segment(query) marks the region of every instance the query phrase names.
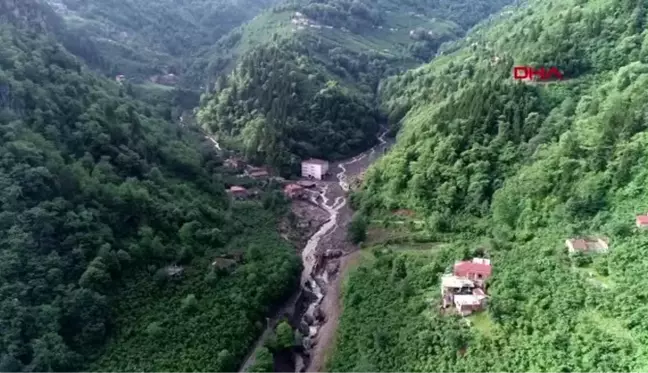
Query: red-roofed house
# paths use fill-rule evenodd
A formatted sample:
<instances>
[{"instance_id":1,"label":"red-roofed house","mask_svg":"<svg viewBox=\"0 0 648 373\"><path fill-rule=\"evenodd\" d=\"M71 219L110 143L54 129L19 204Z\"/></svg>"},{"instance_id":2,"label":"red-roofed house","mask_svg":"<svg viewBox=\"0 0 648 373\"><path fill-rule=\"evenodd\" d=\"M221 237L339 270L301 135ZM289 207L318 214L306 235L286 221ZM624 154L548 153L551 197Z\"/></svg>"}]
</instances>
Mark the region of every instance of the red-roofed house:
<instances>
[{"instance_id":1,"label":"red-roofed house","mask_svg":"<svg viewBox=\"0 0 648 373\"><path fill-rule=\"evenodd\" d=\"M238 199L243 199L247 197L248 196L248 192L246 188L239 186L231 186L228 192L231 196Z\"/></svg>"},{"instance_id":2,"label":"red-roofed house","mask_svg":"<svg viewBox=\"0 0 648 373\"><path fill-rule=\"evenodd\" d=\"M473 258L473 261L463 261L455 263L453 272L455 276L464 277L476 282L480 283L484 281L491 276L492 270L490 260L486 259L478 258Z\"/></svg>"},{"instance_id":3,"label":"red-roofed house","mask_svg":"<svg viewBox=\"0 0 648 373\"><path fill-rule=\"evenodd\" d=\"M289 198L294 199L300 199L304 197L305 193L304 188L299 185L295 184L290 184L285 186L284 191L285 195Z\"/></svg>"},{"instance_id":4,"label":"red-roofed house","mask_svg":"<svg viewBox=\"0 0 648 373\"><path fill-rule=\"evenodd\" d=\"M248 168L246 171L246 173L249 177L257 179L265 178L269 177L269 173L267 169L263 167L258 167L248 166Z\"/></svg>"},{"instance_id":5,"label":"red-roofed house","mask_svg":"<svg viewBox=\"0 0 648 373\"><path fill-rule=\"evenodd\" d=\"M245 165L244 161L241 159L233 157L230 157L224 161L224 166L230 168L237 169Z\"/></svg>"},{"instance_id":6,"label":"red-roofed house","mask_svg":"<svg viewBox=\"0 0 648 373\"><path fill-rule=\"evenodd\" d=\"M636 216L636 224L637 228L648 228L648 215L640 215Z\"/></svg>"},{"instance_id":7,"label":"red-roofed house","mask_svg":"<svg viewBox=\"0 0 648 373\"><path fill-rule=\"evenodd\" d=\"M485 280L491 276L492 270L490 260L481 258L473 258L473 260L456 262L454 266L453 274L447 274L442 276L441 281L442 307L444 309L453 306L459 314L466 316L484 309L487 305L487 301L488 297L483 287Z\"/></svg>"}]
</instances>

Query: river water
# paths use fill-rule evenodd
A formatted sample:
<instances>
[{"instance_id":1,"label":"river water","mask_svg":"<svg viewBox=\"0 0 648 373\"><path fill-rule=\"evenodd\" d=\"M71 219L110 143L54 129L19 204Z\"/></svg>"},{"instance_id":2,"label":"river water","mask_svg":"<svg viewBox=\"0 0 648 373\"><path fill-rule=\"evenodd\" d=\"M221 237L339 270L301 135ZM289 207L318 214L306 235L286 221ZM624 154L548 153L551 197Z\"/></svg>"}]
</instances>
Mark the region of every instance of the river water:
<instances>
[{"instance_id":1,"label":"river water","mask_svg":"<svg viewBox=\"0 0 648 373\"><path fill-rule=\"evenodd\" d=\"M325 343L330 342L330 336L326 336L319 341L318 334L327 320L327 312L333 311L320 308L328 292L332 277L337 275L341 256L347 255L356 249L346 238L347 227L351 219L353 212L348 206L347 196L350 178L359 174L378 158L388 146L385 132L379 136L379 144L371 149L352 158L334 165L339 171L335 176L335 181L324 185L320 192L321 200L319 205L329 213L331 219L319 229L310 239L302 252L303 269L302 276L302 293L309 293L314 296L301 298L310 301L300 320L300 327L307 330L303 339L303 350L296 359L296 372L312 369L311 363L313 359L311 355L315 343ZM322 350L320 345L317 350Z\"/></svg>"},{"instance_id":2,"label":"river water","mask_svg":"<svg viewBox=\"0 0 648 373\"><path fill-rule=\"evenodd\" d=\"M347 196L350 178L364 172L368 166L381 156L390 144L385 139L387 132L383 132L378 138L379 142L375 147L348 160L333 164L330 170L338 170L333 180L318 182L319 193L311 197L311 201L327 212L331 218L310 237L301 254L303 267L299 290L274 318L270 319L267 327L239 371L244 373L253 362L255 351L263 345L265 340L271 333L278 320L286 313L292 314L293 324L298 324L303 336L302 347L293 359L296 373L309 369L315 344L320 343L318 334L326 321L326 311L321 306L333 278L336 274L335 265L339 265L340 257L357 250L346 238L347 227L351 220L353 212L348 205ZM219 148L218 144L211 136L209 139Z\"/></svg>"}]
</instances>

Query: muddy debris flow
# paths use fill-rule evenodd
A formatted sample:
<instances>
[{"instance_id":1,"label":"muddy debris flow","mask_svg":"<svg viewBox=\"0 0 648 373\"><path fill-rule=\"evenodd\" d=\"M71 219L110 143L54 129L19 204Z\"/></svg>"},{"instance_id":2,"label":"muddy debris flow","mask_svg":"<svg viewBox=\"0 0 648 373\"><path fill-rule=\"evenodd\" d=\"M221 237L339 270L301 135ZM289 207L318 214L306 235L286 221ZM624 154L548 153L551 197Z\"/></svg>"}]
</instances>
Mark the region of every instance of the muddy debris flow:
<instances>
[{"instance_id":1,"label":"muddy debris flow","mask_svg":"<svg viewBox=\"0 0 648 373\"><path fill-rule=\"evenodd\" d=\"M307 241L301 253L303 268L300 281L300 287L297 292L268 323L267 328L242 366L240 372L245 371L253 364L255 351L263 345L265 340L272 332L277 323L282 319L288 318L292 326L298 328L302 336L302 345L292 350L292 359L288 359L285 353L275 357L275 368L284 371L290 366L297 373L322 369L322 356L326 346L319 346L320 343L327 344L333 342L330 335L319 335L322 328L328 320L327 313L336 311L324 309L323 302L333 281L339 274L341 259L358 249L347 240L347 227L352 217L353 212L348 205L347 196L350 187L349 180L365 171L368 166L381 156L390 144L385 140L386 130L378 138L379 142L375 147L348 160L331 165L331 170L337 173L331 179L317 182L317 192L311 195L310 202L324 211L329 217Z\"/></svg>"},{"instance_id":2,"label":"muddy debris flow","mask_svg":"<svg viewBox=\"0 0 648 373\"><path fill-rule=\"evenodd\" d=\"M299 299L307 306L297 307L297 315L300 308L305 310L299 321L299 328L303 336L302 347L296 361L296 372L311 371L314 367L310 366L311 360L311 352L318 342L318 334L322 325L327 322L326 315L321 306L332 278L337 275L340 265L340 258L352 252L356 248L346 240L347 226L351 219L352 212L347 205L347 192L349 192L349 178L362 172L382 153L388 143L385 141L386 131L379 138L379 144L371 149L347 161L341 162L336 165L339 170L335 177L337 182L329 183L324 186L320 193L321 199L320 206L329 212L331 219L315 233L308 242L302 253L303 266L302 279L302 295Z\"/></svg>"}]
</instances>

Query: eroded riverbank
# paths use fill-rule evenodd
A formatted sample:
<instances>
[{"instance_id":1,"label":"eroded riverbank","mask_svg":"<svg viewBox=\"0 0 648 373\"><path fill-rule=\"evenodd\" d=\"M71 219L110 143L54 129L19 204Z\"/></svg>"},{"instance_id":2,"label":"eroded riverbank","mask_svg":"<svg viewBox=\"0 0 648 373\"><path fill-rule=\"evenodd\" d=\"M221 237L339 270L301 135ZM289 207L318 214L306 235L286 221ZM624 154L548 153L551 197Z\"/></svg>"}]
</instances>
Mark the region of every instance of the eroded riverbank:
<instances>
[{"instance_id":1,"label":"eroded riverbank","mask_svg":"<svg viewBox=\"0 0 648 373\"><path fill-rule=\"evenodd\" d=\"M365 171L373 162L379 158L391 144L385 140L386 132L379 137L379 144L373 148L349 160L337 163L332 169L337 170L334 182L329 185L325 201L335 200L331 207L335 210L334 226L318 239L318 243L315 253L315 263L311 272L311 282L318 285L318 295L317 300L309 304L308 310L301 319L301 328L308 324L309 338L304 339L302 355L303 365L295 367L297 372L307 371L312 372L321 371L325 362L325 355L329 347L333 342L340 311L339 295L340 281L350 259L350 254L354 253L358 248L347 239L347 228L352 218L353 212L347 202L347 194L349 190L349 180Z\"/></svg>"},{"instance_id":2,"label":"eroded riverbank","mask_svg":"<svg viewBox=\"0 0 648 373\"><path fill-rule=\"evenodd\" d=\"M339 313L340 268L345 268L350 255L358 249L347 240L347 227L351 220L353 213L347 201L347 194L349 190L349 180L365 171L371 163L378 159L391 144L385 139L386 131L379 138L379 144L371 149L348 160L332 164L330 170L335 175L326 180L317 182L317 193L311 197L311 202L319 207L328 214L329 218L307 241L302 251L303 270L301 277L300 288L287 304L268 323L268 327L258 341L239 371L244 371L253 363L254 351L262 346L279 320L287 317L293 326L299 329L302 336L302 346L291 351L290 357L285 354L275 357L275 370L300 372L309 371L320 371L323 367L325 354L334 337Z\"/></svg>"}]
</instances>

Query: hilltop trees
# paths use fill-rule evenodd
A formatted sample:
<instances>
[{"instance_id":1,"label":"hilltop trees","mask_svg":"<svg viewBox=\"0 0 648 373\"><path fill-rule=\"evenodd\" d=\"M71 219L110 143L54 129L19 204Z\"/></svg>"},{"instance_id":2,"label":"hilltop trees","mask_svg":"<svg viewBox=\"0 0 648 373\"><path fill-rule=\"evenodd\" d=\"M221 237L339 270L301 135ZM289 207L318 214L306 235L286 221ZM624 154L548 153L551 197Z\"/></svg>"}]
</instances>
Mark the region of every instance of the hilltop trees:
<instances>
[{"instance_id":1,"label":"hilltop trees","mask_svg":"<svg viewBox=\"0 0 648 373\"><path fill-rule=\"evenodd\" d=\"M273 232L274 215L255 204L237 212L229 204L213 152L201 152L199 136L159 117L156 109L129 96L125 88L91 75L78 61L46 35L5 25L0 28L0 85L5 93L0 99L0 205L0 330L0 368L4 371L62 371L81 370L102 351L108 335L114 335L122 348L133 342L152 347L159 356L139 366L141 348L128 348L105 358L100 366L106 370L179 370L188 367L187 361L194 361L196 370L232 370L258 331L254 323L263 317L266 307L282 299L298 273L298 262L291 249ZM211 288L201 283L210 262L206 254L230 249L226 245L232 241L238 250L246 250L256 238L246 224L254 224L254 232L265 236L264 249L246 259L237 276L225 278ZM177 336L203 329L205 323L220 335L220 341L204 345L219 351L227 347L231 358L205 363L195 357L206 354L191 348L175 348L186 339L167 336L168 329ZM154 283L154 273L167 277L164 267L172 263L198 268L178 282L166 281L161 287ZM181 315L162 308L171 302L180 311L183 297L195 293L185 304L192 311ZM235 315L236 323L221 316L206 318L202 310ZM204 324L184 323L187 314L202 316ZM241 289L252 291L245 302L228 300L243 293ZM213 300L223 307L200 305ZM261 263L273 273L262 274ZM186 357L173 356L180 349ZM177 302L160 301L169 298L178 298Z\"/></svg>"},{"instance_id":2,"label":"hilltop trees","mask_svg":"<svg viewBox=\"0 0 648 373\"><path fill-rule=\"evenodd\" d=\"M200 111L199 120L207 128L218 132L223 137L232 141L253 161L284 168L284 172L290 172L298 163L300 158L313 157L333 159L351 155L369 146L375 141L374 134L378 131L377 114L368 104L336 83L325 79L324 74L308 63L306 57L298 55L289 42L257 48L242 59L241 64L226 81L220 80L218 86L219 90L211 96Z\"/></svg>"},{"instance_id":3,"label":"hilltop trees","mask_svg":"<svg viewBox=\"0 0 648 373\"><path fill-rule=\"evenodd\" d=\"M608 0L597 3L577 1L536 1L477 28L467 39L447 48L453 53L423 68L407 72L384 83L384 103L401 132L393 150L366 173L365 185L356 198L364 212L380 215L401 207L412 209L428 222L425 234L448 243L444 247L427 250L424 254L407 252L407 244L395 245L401 252L402 261L379 251L353 274L345 294L338 351L331 360L331 370L354 369L349 361L360 361L376 370L439 371L622 371L645 370L647 326L642 319L644 290L636 282L647 269L646 234L634 229L634 215L646 212L646 195L648 134L646 124L648 69L642 50L645 1ZM493 262L493 276L489 281L489 305L486 313L470 318L470 329L455 318L438 313L438 276L450 263L481 247ZM517 63L556 66L565 71L565 81L548 84L514 82L509 74ZM604 235L610 239L610 254L569 255L564 247L565 238L591 234ZM407 287L395 287L393 278L405 278ZM389 329L391 333L377 335L378 330Z\"/></svg>"}]
</instances>

